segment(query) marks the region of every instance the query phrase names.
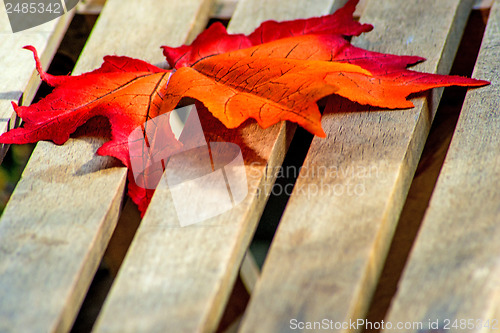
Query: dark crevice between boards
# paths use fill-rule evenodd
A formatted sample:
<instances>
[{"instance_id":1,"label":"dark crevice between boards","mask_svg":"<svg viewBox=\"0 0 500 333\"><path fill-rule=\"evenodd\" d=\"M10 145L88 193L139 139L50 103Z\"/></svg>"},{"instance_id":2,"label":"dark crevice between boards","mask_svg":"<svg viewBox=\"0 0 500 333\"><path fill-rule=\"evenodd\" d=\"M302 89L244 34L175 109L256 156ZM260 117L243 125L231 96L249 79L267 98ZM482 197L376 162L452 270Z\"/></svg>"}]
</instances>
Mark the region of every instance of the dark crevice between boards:
<instances>
[{"instance_id":1,"label":"dark crevice between boards","mask_svg":"<svg viewBox=\"0 0 500 333\"><path fill-rule=\"evenodd\" d=\"M301 127L297 126L292 138L288 147L283 163L274 170L270 171L276 174L276 180L271 189L269 197L250 245L250 250L253 255L258 266L262 268L270 246L289 199L292 193L299 174L311 145L314 135ZM322 115L323 114L328 97L320 99L317 104Z\"/></svg>"},{"instance_id":2,"label":"dark crevice between boards","mask_svg":"<svg viewBox=\"0 0 500 333\"><path fill-rule=\"evenodd\" d=\"M375 292L367 314L366 320L372 323L379 323L384 320L388 312L390 304L397 290L397 286L421 224L454 133L467 90L462 87L451 87L445 89L429 134L404 206ZM450 74L471 77L482 40L476 36L483 36L489 12L485 10L473 10L468 21L455 59ZM374 333L380 331L375 329L365 329L363 333Z\"/></svg>"},{"instance_id":3,"label":"dark crevice between boards","mask_svg":"<svg viewBox=\"0 0 500 333\"><path fill-rule=\"evenodd\" d=\"M71 332L76 333L91 332L93 326L99 314L110 289L138 228L141 221L140 213L136 205L128 198L124 196L124 201L120 216L109 242L94 278L88 290L79 312L72 327Z\"/></svg>"},{"instance_id":4,"label":"dark crevice between boards","mask_svg":"<svg viewBox=\"0 0 500 333\"><path fill-rule=\"evenodd\" d=\"M295 170L296 172L285 172L279 173L261 218L257 229L250 246L250 251L254 256L257 263L261 268L275 232L296 181L298 175L298 171L303 164L313 138L313 135L300 127L297 127L282 166L281 170ZM239 272L237 277L217 329L216 332L225 332L238 325L249 302L250 296L241 279ZM209 19L207 27L216 22L221 22L226 28L230 20L223 17L218 17ZM320 108L323 108L325 103L320 101ZM289 189L286 191L278 191L285 188Z\"/></svg>"},{"instance_id":5,"label":"dark crevice between boards","mask_svg":"<svg viewBox=\"0 0 500 333\"><path fill-rule=\"evenodd\" d=\"M261 217L256 231L250 245L250 251L254 257L257 264L261 269L280 220L296 182L299 171L304 161L314 136L301 127L297 127L289 147L283 163L278 170L274 170L277 174L276 180L272 188L265 208ZM216 332L225 332L230 328L237 327L243 315L250 298L249 293L243 285L240 273L238 275L218 328Z\"/></svg>"},{"instance_id":6,"label":"dark crevice between boards","mask_svg":"<svg viewBox=\"0 0 500 333\"><path fill-rule=\"evenodd\" d=\"M281 166L271 172L276 172L277 178L272 188L267 202L250 245L249 250L253 256L257 265L261 268L263 264L275 233L296 182L300 170L308 153L314 135L302 128L297 126L292 138L290 144L283 162ZM250 295L242 285L241 275L239 273L238 276L216 332L225 332L227 329L237 327L243 315L250 298ZM324 109L325 99L318 102L321 110Z\"/></svg>"},{"instance_id":7,"label":"dark crevice between boards","mask_svg":"<svg viewBox=\"0 0 500 333\"><path fill-rule=\"evenodd\" d=\"M229 331L229 328L235 325L237 326L248 304L250 297L249 293L245 287L240 275L239 273L235 282L230 296L228 302L218 326L216 333L223 333Z\"/></svg>"},{"instance_id":8,"label":"dark crevice between boards","mask_svg":"<svg viewBox=\"0 0 500 333\"><path fill-rule=\"evenodd\" d=\"M301 127L297 127L289 148L282 165L272 172L276 173L277 177L275 182L271 189L269 197L250 246L250 250L254 256L259 267L263 267L262 266L279 223L294 187L300 170L303 164L312 141L313 135Z\"/></svg>"}]
</instances>

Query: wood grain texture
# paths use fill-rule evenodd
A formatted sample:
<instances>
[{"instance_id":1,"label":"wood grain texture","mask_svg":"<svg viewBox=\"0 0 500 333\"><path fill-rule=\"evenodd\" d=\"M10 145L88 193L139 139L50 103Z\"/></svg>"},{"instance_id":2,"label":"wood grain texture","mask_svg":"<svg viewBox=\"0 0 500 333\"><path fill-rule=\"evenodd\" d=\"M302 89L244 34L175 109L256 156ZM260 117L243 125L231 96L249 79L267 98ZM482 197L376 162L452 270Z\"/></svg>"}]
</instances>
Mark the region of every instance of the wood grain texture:
<instances>
[{"instance_id":1,"label":"wood grain texture","mask_svg":"<svg viewBox=\"0 0 500 333\"><path fill-rule=\"evenodd\" d=\"M491 8L495 0L475 0L474 7L472 8L477 9L484 9Z\"/></svg>"},{"instance_id":2,"label":"wood grain texture","mask_svg":"<svg viewBox=\"0 0 500 333\"><path fill-rule=\"evenodd\" d=\"M242 332L287 332L291 329L290 320L307 321L320 321L326 318L340 323L364 317L384 261L403 204L442 91L435 91L427 98L414 99L415 108L402 111L375 110L365 106L357 106L346 100L338 98L335 112L323 116L323 126L327 134L327 139L314 138L310 149L274 239L259 280L242 323ZM374 31L353 40L354 44L371 50L398 54L422 55L429 60L418 66L419 70L445 73L449 70L473 1L425 1L417 0L407 1L387 0L368 2L360 21L374 24ZM348 329L331 329L338 332L352 331Z\"/></svg>"},{"instance_id":3,"label":"wood grain texture","mask_svg":"<svg viewBox=\"0 0 500 333\"><path fill-rule=\"evenodd\" d=\"M87 15L98 15L101 11L106 1L107 0L83 0L78 3L76 7L76 11L78 14Z\"/></svg>"},{"instance_id":4,"label":"wood grain texture","mask_svg":"<svg viewBox=\"0 0 500 333\"><path fill-rule=\"evenodd\" d=\"M216 0L211 13L211 17L216 18L226 19L230 19L232 17L238 2L238 0Z\"/></svg>"},{"instance_id":5,"label":"wood grain texture","mask_svg":"<svg viewBox=\"0 0 500 333\"><path fill-rule=\"evenodd\" d=\"M240 276L243 283L249 294L251 294L260 276L260 270L250 250L248 250L244 256L241 266L240 271Z\"/></svg>"},{"instance_id":6,"label":"wood grain texture","mask_svg":"<svg viewBox=\"0 0 500 333\"><path fill-rule=\"evenodd\" d=\"M233 25L228 28L233 32L249 34L264 21L269 20L291 20L299 18L305 18L313 16L325 15L333 12L345 4L348 0L338 0L306 2L302 0L290 0L285 3L272 2L270 5L268 0L256 0L252 1L238 0L238 4L232 19Z\"/></svg>"},{"instance_id":7,"label":"wood grain texture","mask_svg":"<svg viewBox=\"0 0 500 333\"><path fill-rule=\"evenodd\" d=\"M356 8L356 9L353 15L355 16L353 17L358 17L362 16L362 12L363 13L366 6L369 0L360 0L357 5Z\"/></svg>"},{"instance_id":8,"label":"wood grain texture","mask_svg":"<svg viewBox=\"0 0 500 333\"><path fill-rule=\"evenodd\" d=\"M232 15L239 0L215 0L215 2L210 13L210 18L229 19ZM76 8L78 13L84 15L93 14L95 15L100 13L105 3L105 0L89 0L85 1L80 1Z\"/></svg>"},{"instance_id":9,"label":"wood grain texture","mask_svg":"<svg viewBox=\"0 0 500 333\"><path fill-rule=\"evenodd\" d=\"M10 101L20 102L24 105L28 105L34 97L40 83L40 80L34 68L34 62L32 53L26 50L22 49L22 47L29 44L35 46L38 51L43 66L47 67L56 51L73 16L73 12L69 13L49 22L14 34L11 29L3 1L4 0L0 0L0 68L3 68L0 72L0 134L14 127L16 115ZM2 161L8 148L7 145L0 145L0 162Z\"/></svg>"},{"instance_id":10,"label":"wood grain texture","mask_svg":"<svg viewBox=\"0 0 500 333\"><path fill-rule=\"evenodd\" d=\"M287 129L288 125L282 123L263 131L255 122L248 121L237 130L227 130L211 116L206 123L201 113L203 128L209 139L237 143L242 149L249 189L249 193L245 200L233 209L201 223L181 228L175 209L171 193L167 187L158 187L96 324L95 332L210 332L216 329L242 260L264 207L276 175L273 171L283 160L294 126ZM313 4L307 1L260 1L240 0L228 29L233 32L250 31L256 27L265 19L289 19L326 14L336 7L337 1L317 1ZM207 188L206 195L211 195Z\"/></svg>"},{"instance_id":11,"label":"wood grain texture","mask_svg":"<svg viewBox=\"0 0 500 333\"><path fill-rule=\"evenodd\" d=\"M418 237L409 259L388 316L389 321L422 321L427 324L429 319L433 322L439 320L439 328L444 329L445 319L451 320L449 332L487 332L486 328L476 326L478 320L483 323L496 318L500 329L500 318L495 316L500 306L500 241L500 192L497 187L500 182L500 75L500 65L498 61L500 54L500 4L497 0L491 12L484 38L473 76L492 81L490 86L468 92L452 141ZM474 329L456 329L452 327L454 319L474 319ZM408 330L405 332L417 332L417 330Z\"/></svg>"},{"instance_id":12,"label":"wood grain texture","mask_svg":"<svg viewBox=\"0 0 500 333\"><path fill-rule=\"evenodd\" d=\"M0 224L0 332L43 332L66 331L70 328L80 304L91 281L117 220L124 191L126 170L111 159L96 156L95 152L104 141L90 138L79 138L59 147L45 141L38 144L15 191L2 217ZM188 0L161 2L151 0L141 1L139 6L136 1L109 0L106 5L78 62L74 72L79 73L93 69L100 65L104 54L125 54L154 63L160 63L164 60L159 47L168 39L172 44L181 44L193 35L207 21L210 1L202 0Z\"/></svg>"}]
</instances>

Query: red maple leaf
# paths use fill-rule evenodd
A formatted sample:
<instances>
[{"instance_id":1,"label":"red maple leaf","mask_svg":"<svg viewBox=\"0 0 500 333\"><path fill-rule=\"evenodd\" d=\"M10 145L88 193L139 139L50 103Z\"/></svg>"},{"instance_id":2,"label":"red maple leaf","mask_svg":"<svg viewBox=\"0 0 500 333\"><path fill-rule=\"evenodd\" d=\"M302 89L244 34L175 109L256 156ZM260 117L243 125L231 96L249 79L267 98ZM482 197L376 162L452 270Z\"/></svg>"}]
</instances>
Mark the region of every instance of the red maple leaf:
<instances>
[{"instance_id":1,"label":"red maple leaf","mask_svg":"<svg viewBox=\"0 0 500 333\"><path fill-rule=\"evenodd\" d=\"M100 69L78 76L52 76L42 70L34 48L26 47L34 52L38 72L43 80L55 88L51 94L39 102L28 107L14 105L15 111L24 121L24 126L10 131L0 136L0 143L23 143L49 140L62 145L76 129L97 115L109 118L112 138L98 150L97 154L117 157L129 170L129 194L144 213L153 192L145 183L158 181L165 165L151 162L151 151L161 151L162 159L181 149L183 143L177 140L169 126L145 125L158 116L172 111L183 97L190 97L199 101L228 128L236 128L249 118L253 118L264 128L283 120L293 121L319 136L326 136L321 127L321 115L315 102L326 96L337 94L359 103L388 108L406 108L414 106L407 99L408 95L436 87L455 85L468 86L481 86L489 82L459 77L429 74L407 70L408 66L425 60L419 57L391 55L368 51L353 46L343 37L354 36L371 30L372 26L354 21L352 16L358 0L352 0L334 14L316 18L281 22L267 21L249 35L229 35L221 24L214 24L199 36L192 44L174 48L163 46L164 53L173 70L164 70L136 59L111 56L106 57ZM138 178L130 171L132 161L139 159L147 165ZM131 135L139 127L144 134L138 138L136 147L129 142ZM153 140L161 135L161 140Z\"/></svg>"}]
</instances>

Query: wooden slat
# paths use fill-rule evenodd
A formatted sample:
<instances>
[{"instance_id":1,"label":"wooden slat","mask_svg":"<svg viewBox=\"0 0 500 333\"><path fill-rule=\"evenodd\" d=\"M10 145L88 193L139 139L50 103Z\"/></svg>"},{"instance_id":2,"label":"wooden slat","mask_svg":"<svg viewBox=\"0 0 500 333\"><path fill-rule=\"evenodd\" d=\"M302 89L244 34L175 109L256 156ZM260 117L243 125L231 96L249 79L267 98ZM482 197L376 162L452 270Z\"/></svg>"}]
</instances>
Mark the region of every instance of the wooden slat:
<instances>
[{"instance_id":1,"label":"wooden slat","mask_svg":"<svg viewBox=\"0 0 500 333\"><path fill-rule=\"evenodd\" d=\"M249 249L245 255L242 262L240 270L240 276L249 294L251 294L253 290L260 275L260 270L255 261L255 259Z\"/></svg>"},{"instance_id":2,"label":"wooden slat","mask_svg":"<svg viewBox=\"0 0 500 333\"><path fill-rule=\"evenodd\" d=\"M356 9L353 15L354 17L358 17L362 16L362 12L363 13L366 6L369 0L359 0L358 5L357 3Z\"/></svg>"},{"instance_id":3,"label":"wooden slat","mask_svg":"<svg viewBox=\"0 0 500 333\"><path fill-rule=\"evenodd\" d=\"M210 332L215 330L234 282L242 259L263 209L276 174L269 171L282 163L291 132L284 123L262 131L254 122L249 122L238 131L228 131L211 120L211 124L204 123L204 132L216 133L214 140L235 142L242 148L249 184L250 192L246 199L232 210L202 223L186 227L180 227L169 190L163 187L158 188L148 209L96 324L95 332ZM250 32L264 19L290 19L325 14L339 6L341 2L330 0L310 2L305 0L299 1L240 0L229 27L232 32Z\"/></svg>"},{"instance_id":4,"label":"wooden slat","mask_svg":"<svg viewBox=\"0 0 500 333\"><path fill-rule=\"evenodd\" d=\"M494 0L475 0L474 7L472 8L477 9L487 9L492 7Z\"/></svg>"},{"instance_id":5,"label":"wooden slat","mask_svg":"<svg viewBox=\"0 0 500 333\"><path fill-rule=\"evenodd\" d=\"M210 13L210 17L212 18L229 19L232 15L236 7L238 0L215 0L215 4L213 5ZM95 15L100 13L105 3L105 0L89 0L85 1L80 1L76 9L79 14L86 15L91 14Z\"/></svg>"},{"instance_id":6,"label":"wooden slat","mask_svg":"<svg viewBox=\"0 0 500 333\"><path fill-rule=\"evenodd\" d=\"M230 19L232 16L236 7L238 0L216 0L212 11L211 16L215 18L223 18Z\"/></svg>"},{"instance_id":7,"label":"wooden slat","mask_svg":"<svg viewBox=\"0 0 500 333\"><path fill-rule=\"evenodd\" d=\"M497 1L491 12L485 35L473 76L491 81L492 85L468 92L452 141L418 237L408 262L388 317L391 322L420 321L427 324L429 319L434 323L439 320L439 328L444 329L446 319L450 320L449 332L485 332L490 330L475 325L497 319L497 329L500 329L500 317L495 317L495 310L500 309L500 194L498 187L500 182L500 80L500 3ZM473 319L473 329L465 328L460 329L460 319ZM458 319L459 329L453 328L453 322ZM414 329L406 332L418 332Z\"/></svg>"},{"instance_id":8,"label":"wooden slat","mask_svg":"<svg viewBox=\"0 0 500 333\"><path fill-rule=\"evenodd\" d=\"M268 20L286 20L328 14L343 6L348 0L315 1L314 3L298 0L291 0L284 3L274 2L270 2L266 0L238 0L238 4L234 13L228 30L240 33L250 33L259 26L261 22Z\"/></svg>"},{"instance_id":9,"label":"wooden slat","mask_svg":"<svg viewBox=\"0 0 500 333\"><path fill-rule=\"evenodd\" d=\"M43 66L47 66L55 53L73 16L73 12L62 16L59 18L33 28L13 34L8 19L3 0L0 0L0 67L2 70L0 72L0 134L5 132L14 125L16 116L10 101L18 102L23 95L23 104L26 105L32 101L40 83L40 80L34 69L34 60L31 52L22 49L22 47L29 44L36 47L40 56ZM0 163L6 152L6 147L2 145L0 149Z\"/></svg>"},{"instance_id":10,"label":"wooden slat","mask_svg":"<svg viewBox=\"0 0 500 333\"><path fill-rule=\"evenodd\" d=\"M101 11L106 1L107 0L83 0L85 1L80 1L76 7L76 10L78 14L87 15L98 15Z\"/></svg>"},{"instance_id":11,"label":"wooden slat","mask_svg":"<svg viewBox=\"0 0 500 333\"><path fill-rule=\"evenodd\" d=\"M124 190L126 172L124 168L115 166L111 159L96 156L95 152L103 140L84 138L70 141L60 147L44 142L38 144L15 191L2 217L0 224L0 332L39 332L66 331L70 327L85 293L90 283L116 222ZM75 74L90 70L100 66L104 54L123 54L144 59L153 63L161 63L164 59L158 47L168 40L173 44L181 44L198 32L207 22L210 1L204 0L159 1L153 0L135 1L109 0L106 5L76 66Z\"/></svg>"},{"instance_id":12,"label":"wooden slat","mask_svg":"<svg viewBox=\"0 0 500 333\"><path fill-rule=\"evenodd\" d=\"M237 4L239 0L215 0L215 4L211 12L210 16L214 18L229 19L233 14ZM76 9L79 14L99 14L106 0L89 0L87 1L81 1L78 5ZM360 0L354 15L359 17L364 9L367 0ZM476 6L482 8L488 5L493 0L476 0Z\"/></svg>"},{"instance_id":13,"label":"wooden slat","mask_svg":"<svg viewBox=\"0 0 500 333\"><path fill-rule=\"evenodd\" d=\"M336 103L337 112L324 115L323 126L328 135L326 139L314 138L300 174L274 239L259 280L242 323L242 332L285 332L291 330L290 321L320 321L326 318L341 323L364 317L387 251L428 131L441 94L440 90L432 92L432 97L415 99L415 108L402 111L375 110L340 99ZM421 71L445 73L449 70L473 1L441 0L377 0L369 1L360 21L374 24L375 30L353 40L354 44L371 50L398 54L422 55L429 60L417 67ZM351 331L349 326L345 329L331 329L337 332Z\"/></svg>"}]
</instances>

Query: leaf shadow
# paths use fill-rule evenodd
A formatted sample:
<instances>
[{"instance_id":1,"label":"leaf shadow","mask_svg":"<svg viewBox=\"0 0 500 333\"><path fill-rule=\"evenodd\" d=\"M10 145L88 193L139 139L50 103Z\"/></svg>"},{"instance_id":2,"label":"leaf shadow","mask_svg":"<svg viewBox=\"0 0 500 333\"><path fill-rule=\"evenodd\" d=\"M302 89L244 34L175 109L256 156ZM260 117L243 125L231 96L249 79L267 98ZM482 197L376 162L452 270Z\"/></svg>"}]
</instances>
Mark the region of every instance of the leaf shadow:
<instances>
[{"instance_id":1,"label":"leaf shadow","mask_svg":"<svg viewBox=\"0 0 500 333\"><path fill-rule=\"evenodd\" d=\"M325 110L322 116L328 116L332 114L348 113L363 112L399 112L403 110L407 110L412 108L399 108L395 109L378 107L374 106L360 104L352 101L344 97L337 95L331 95L327 98ZM426 98L429 103L429 91L424 91L422 92L410 94L407 98L408 100L412 100L420 98Z\"/></svg>"},{"instance_id":2,"label":"leaf shadow","mask_svg":"<svg viewBox=\"0 0 500 333\"><path fill-rule=\"evenodd\" d=\"M95 146L99 146L111 139L111 126L107 117L101 116L97 116L91 118L83 125L78 128L70 137L71 138L83 140ZM94 154L95 155L74 172L74 176L82 176L96 172L100 170L108 169L118 167L123 167L123 164L116 158L108 156L101 156Z\"/></svg>"},{"instance_id":3,"label":"leaf shadow","mask_svg":"<svg viewBox=\"0 0 500 333\"><path fill-rule=\"evenodd\" d=\"M19 100L20 96L22 95L22 91L3 91L1 92L0 93L0 100Z\"/></svg>"},{"instance_id":4,"label":"leaf shadow","mask_svg":"<svg viewBox=\"0 0 500 333\"><path fill-rule=\"evenodd\" d=\"M248 119L238 127L233 129L229 129L210 113L201 103L197 103L197 109L200 120L207 142L229 142L238 145L241 149L245 164L256 163L260 165L265 165L267 161L266 157L261 155L257 148L252 144L252 140L249 140L249 135L246 133L251 133L256 130L266 132L267 130L262 128L252 119Z\"/></svg>"}]
</instances>

